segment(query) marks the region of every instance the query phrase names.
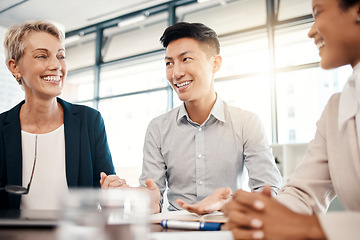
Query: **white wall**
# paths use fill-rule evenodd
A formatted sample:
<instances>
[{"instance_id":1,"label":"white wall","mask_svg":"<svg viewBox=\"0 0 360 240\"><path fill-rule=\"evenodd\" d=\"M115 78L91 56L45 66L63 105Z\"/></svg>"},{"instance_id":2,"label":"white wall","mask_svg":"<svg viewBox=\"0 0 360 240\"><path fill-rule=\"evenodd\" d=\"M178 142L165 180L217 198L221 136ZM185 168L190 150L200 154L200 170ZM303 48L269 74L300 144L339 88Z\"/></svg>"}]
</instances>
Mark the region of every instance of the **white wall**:
<instances>
[{"instance_id":1,"label":"white wall","mask_svg":"<svg viewBox=\"0 0 360 240\"><path fill-rule=\"evenodd\" d=\"M24 98L24 93L20 85L18 85L16 81L7 68L6 63L5 65L4 46L3 48L4 37L7 30L6 28L0 27L0 43L1 41L0 48L0 113L5 111L9 109L14 106Z\"/></svg>"}]
</instances>

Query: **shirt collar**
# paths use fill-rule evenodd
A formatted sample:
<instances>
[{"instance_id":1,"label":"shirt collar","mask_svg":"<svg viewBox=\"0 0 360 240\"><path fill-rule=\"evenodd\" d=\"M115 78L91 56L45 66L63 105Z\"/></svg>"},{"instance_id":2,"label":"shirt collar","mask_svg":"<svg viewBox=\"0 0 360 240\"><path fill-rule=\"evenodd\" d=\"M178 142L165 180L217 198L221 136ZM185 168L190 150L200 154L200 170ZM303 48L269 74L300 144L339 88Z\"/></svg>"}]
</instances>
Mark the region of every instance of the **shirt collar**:
<instances>
[{"instance_id":1,"label":"shirt collar","mask_svg":"<svg viewBox=\"0 0 360 240\"><path fill-rule=\"evenodd\" d=\"M225 109L224 102L217 96L216 102L215 103L210 113L210 115L213 115L216 119L220 121L225 122Z\"/></svg>"},{"instance_id":2,"label":"shirt collar","mask_svg":"<svg viewBox=\"0 0 360 240\"><path fill-rule=\"evenodd\" d=\"M211 110L208 118L206 119L209 119L210 116L214 116L217 120L224 122L225 122L225 106L223 101L217 96L217 97L212 109ZM188 121L191 121L185 107L185 103L182 103L180 107L177 119L177 121L181 120L184 117L186 117ZM207 120L205 121L206 123L207 121Z\"/></svg>"},{"instance_id":3,"label":"shirt collar","mask_svg":"<svg viewBox=\"0 0 360 240\"><path fill-rule=\"evenodd\" d=\"M352 74L345 85L340 97L339 104L339 109L338 124L339 130L341 130L344 124L351 118L355 116L358 111L358 109L360 102L360 63L359 63L353 68L353 72Z\"/></svg>"}]
</instances>

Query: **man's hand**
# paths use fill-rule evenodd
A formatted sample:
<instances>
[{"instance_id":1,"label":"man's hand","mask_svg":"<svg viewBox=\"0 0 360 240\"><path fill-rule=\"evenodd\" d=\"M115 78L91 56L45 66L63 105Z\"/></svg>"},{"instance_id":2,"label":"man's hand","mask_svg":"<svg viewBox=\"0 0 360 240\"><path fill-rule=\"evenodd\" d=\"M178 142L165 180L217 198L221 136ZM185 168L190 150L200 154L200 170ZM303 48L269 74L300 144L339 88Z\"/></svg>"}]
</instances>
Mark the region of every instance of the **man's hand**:
<instances>
[{"instance_id":1,"label":"man's hand","mask_svg":"<svg viewBox=\"0 0 360 240\"><path fill-rule=\"evenodd\" d=\"M138 188L147 191L148 191L150 198L151 209L152 213L159 213L160 211L160 191L158 187L154 181L150 178L149 178L145 180L146 187L140 187Z\"/></svg>"},{"instance_id":2,"label":"man's hand","mask_svg":"<svg viewBox=\"0 0 360 240\"><path fill-rule=\"evenodd\" d=\"M212 213L212 212L220 210L231 198L231 190L228 186L224 188L220 188L216 189L213 193L205 198L199 202L195 204L188 204L184 202L184 201L180 199L176 200L177 203L184 209L190 212L192 212L200 215L205 214Z\"/></svg>"},{"instance_id":3,"label":"man's hand","mask_svg":"<svg viewBox=\"0 0 360 240\"><path fill-rule=\"evenodd\" d=\"M129 185L127 184L125 179L122 179L120 178L116 175L107 175L107 174L103 172L102 171L100 175L101 177L100 182L101 188L114 188L125 187L129 187Z\"/></svg>"},{"instance_id":4,"label":"man's hand","mask_svg":"<svg viewBox=\"0 0 360 240\"><path fill-rule=\"evenodd\" d=\"M148 178L149 179L146 179L145 183L150 194L151 202L151 208L153 213L159 213L160 211L160 192L158 187L154 181L152 179Z\"/></svg>"},{"instance_id":5,"label":"man's hand","mask_svg":"<svg viewBox=\"0 0 360 240\"><path fill-rule=\"evenodd\" d=\"M160 211L160 192L156 184L153 180L149 178L145 180L146 187L131 187L127 184L125 179L122 179L115 175L107 175L103 172L101 172L101 178L100 183L102 188L123 188L138 189L143 191L147 191L150 197L150 199L151 209L152 213L159 213Z\"/></svg>"}]
</instances>

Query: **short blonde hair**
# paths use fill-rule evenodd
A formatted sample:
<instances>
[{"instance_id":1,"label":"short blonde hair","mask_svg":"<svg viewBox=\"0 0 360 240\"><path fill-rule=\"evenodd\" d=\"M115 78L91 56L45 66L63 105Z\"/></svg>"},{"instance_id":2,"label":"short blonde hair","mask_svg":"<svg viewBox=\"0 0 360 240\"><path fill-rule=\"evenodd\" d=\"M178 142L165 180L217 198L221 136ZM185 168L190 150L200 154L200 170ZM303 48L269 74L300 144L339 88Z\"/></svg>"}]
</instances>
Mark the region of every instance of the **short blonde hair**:
<instances>
[{"instance_id":1,"label":"short blonde hair","mask_svg":"<svg viewBox=\"0 0 360 240\"><path fill-rule=\"evenodd\" d=\"M49 22L42 20L30 20L20 24L14 24L9 27L7 32L5 36L4 44L6 63L8 66L8 60L13 59L17 64L24 53L25 47L24 40L29 33L34 32L45 32L50 34L56 37L62 42L64 41L64 36L62 32L53 24Z\"/></svg>"}]
</instances>

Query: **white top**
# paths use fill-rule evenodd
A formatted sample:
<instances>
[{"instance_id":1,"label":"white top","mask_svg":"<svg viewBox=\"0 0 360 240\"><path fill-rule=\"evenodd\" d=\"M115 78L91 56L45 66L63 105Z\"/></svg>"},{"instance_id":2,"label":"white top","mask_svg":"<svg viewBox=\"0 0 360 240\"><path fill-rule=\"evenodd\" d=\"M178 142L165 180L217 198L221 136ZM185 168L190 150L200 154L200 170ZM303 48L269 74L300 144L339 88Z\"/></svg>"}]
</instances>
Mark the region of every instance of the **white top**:
<instances>
[{"instance_id":1,"label":"white top","mask_svg":"<svg viewBox=\"0 0 360 240\"><path fill-rule=\"evenodd\" d=\"M37 135L37 161L36 159L34 174L30 188L29 193L22 196L20 208L23 209L45 209L54 210L59 209L59 198L68 192L65 167L65 149L64 124L57 129L51 132L44 134L34 134L22 131L22 158L23 163L22 178L22 186L27 187L30 180L34 162L35 152L35 140Z\"/></svg>"}]
</instances>

